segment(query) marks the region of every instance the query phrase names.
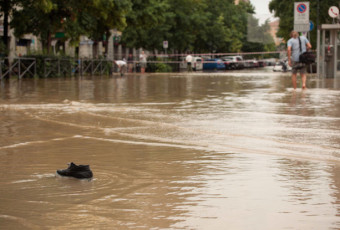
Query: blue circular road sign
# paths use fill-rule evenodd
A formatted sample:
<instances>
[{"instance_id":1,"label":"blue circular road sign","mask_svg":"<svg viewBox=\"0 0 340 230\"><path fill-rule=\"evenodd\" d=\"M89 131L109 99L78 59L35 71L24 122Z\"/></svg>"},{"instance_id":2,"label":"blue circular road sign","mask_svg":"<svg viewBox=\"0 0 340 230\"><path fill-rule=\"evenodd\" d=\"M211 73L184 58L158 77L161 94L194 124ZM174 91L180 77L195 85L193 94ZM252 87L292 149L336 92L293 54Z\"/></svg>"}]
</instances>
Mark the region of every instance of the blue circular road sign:
<instances>
[{"instance_id":1,"label":"blue circular road sign","mask_svg":"<svg viewBox=\"0 0 340 230\"><path fill-rule=\"evenodd\" d=\"M297 11L300 13L304 13L307 9L307 8L306 4L302 3L297 6Z\"/></svg>"},{"instance_id":2,"label":"blue circular road sign","mask_svg":"<svg viewBox=\"0 0 340 230\"><path fill-rule=\"evenodd\" d=\"M309 22L310 26L310 31L312 31L314 27L314 23L311 21Z\"/></svg>"}]
</instances>

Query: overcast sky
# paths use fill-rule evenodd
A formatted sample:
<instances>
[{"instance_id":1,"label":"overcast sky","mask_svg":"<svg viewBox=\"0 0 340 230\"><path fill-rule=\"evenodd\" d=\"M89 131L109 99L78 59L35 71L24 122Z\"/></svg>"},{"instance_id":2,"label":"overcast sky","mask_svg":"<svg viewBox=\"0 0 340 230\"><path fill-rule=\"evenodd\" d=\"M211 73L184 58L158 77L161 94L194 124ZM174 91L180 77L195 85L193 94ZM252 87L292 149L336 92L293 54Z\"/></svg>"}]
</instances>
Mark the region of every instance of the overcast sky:
<instances>
[{"instance_id":1,"label":"overcast sky","mask_svg":"<svg viewBox=\"0 0 340 230\"><path fill-rule=\"evenodd\" d=\"M259 20L260 24L264 23L265 20L269 18L272 19L273 19L273 16L269 11L268 7L269 3L272 0L250 0L250 1L255 8L256 16Z\"/></svg>"}]
</instances>

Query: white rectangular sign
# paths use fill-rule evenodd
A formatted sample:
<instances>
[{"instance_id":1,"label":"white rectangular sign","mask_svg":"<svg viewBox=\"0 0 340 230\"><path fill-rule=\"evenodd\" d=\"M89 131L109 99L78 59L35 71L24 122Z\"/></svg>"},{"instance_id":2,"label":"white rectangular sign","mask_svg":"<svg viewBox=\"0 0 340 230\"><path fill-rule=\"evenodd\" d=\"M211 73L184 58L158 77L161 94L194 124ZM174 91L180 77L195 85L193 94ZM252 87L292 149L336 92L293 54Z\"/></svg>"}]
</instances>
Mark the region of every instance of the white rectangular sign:
<instances>
[{"instance_id":1,"label":"white rectangular sign","mask_svg":"<svg viewBox=\"0 0 340 230\"><path fill-rule=\"evenodd\" d=\"M310 31L310 25L309 23L307 24L294 24L294 30L298 32L306 32Z\"/></svg>"},{"instance_id":2,"label":"white rectangular sign","mask_svg":"<svg viewBox=\"0 0 340 230\"><path fill-rule=\"evenodd\" d=\"M168 41L163 41L163 48L166 49L168 48Z\"/></svg>"},{"instance_id":3,"label":"white rectangular sign","mask_svg":"<svg viewBox=\"0 0 340 230\"><path fill-rule=\"evenodd\" d=\"M294 5L294 24L309 24L309 10L310 12L309 2L295 2Z\"/></svg>"}]
</instances>

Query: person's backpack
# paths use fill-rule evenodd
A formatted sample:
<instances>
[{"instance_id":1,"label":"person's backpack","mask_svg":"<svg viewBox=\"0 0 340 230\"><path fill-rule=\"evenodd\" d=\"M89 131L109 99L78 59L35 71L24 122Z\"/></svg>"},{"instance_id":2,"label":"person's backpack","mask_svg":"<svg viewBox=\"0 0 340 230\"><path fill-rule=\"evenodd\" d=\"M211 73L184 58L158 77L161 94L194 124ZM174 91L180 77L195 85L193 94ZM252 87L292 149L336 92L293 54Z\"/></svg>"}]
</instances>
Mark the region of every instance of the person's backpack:
<instances>
[{"instance_id":1,"label":"person's backpack","mask_svg":"<svg viewBox=\"0 0 340 230\"><path fill-rule=\"evenodd\" d=\"M299 57L299 62L306 64L311 64L315 62L316 56L313 52L309 51L302 53ZM299 41L299 44L300 52L302 52L301 43L300 37L298 37Z\"/></svg>"}]
</instances>

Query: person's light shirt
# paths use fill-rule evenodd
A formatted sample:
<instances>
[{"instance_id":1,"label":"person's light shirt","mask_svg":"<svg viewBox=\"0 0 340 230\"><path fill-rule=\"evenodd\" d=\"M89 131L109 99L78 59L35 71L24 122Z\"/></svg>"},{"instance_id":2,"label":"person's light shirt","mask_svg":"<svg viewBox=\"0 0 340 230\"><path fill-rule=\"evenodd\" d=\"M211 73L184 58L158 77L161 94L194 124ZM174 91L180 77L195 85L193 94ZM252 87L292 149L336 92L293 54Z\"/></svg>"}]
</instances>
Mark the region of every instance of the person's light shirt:
<instances>
[{"instance_id":1,"label":"person's light shirt","mask_svg":"<svg viewBox=\"0 0 340 230\"><path fill-rule=\"evenodd\" d=\"M126 65L127 63L126 62L121 60L119 60L115 61L116 64L120 66Z\"/></svg>"},{"instance_id":2,"label":"person's light shirt","mask_svg":"<svg viewBox=\"0 0 340 230\"><path fill-rule=\"evenodd\" d=\"M299 62L299 58L300 54L301 54L307 51L306 49L307 45L309 42L307 38L303 36L300 36L301 44L301 51L300 53L300 48L299 39L297 38L293 38L289 39L287 43L287 47L291 47L291 57L294 62Z\"/></svg>"},{"instance_id":3,"label":"person's light shirt","mask_svg":"<svg viewBox=\"0 0 340 230\"><path fill-rule=\"evenodd\" d=\"M193 58L191 55L188 55L186 58L186 62L187 62L191 63Z\"/></svg>"}]
</instances>

